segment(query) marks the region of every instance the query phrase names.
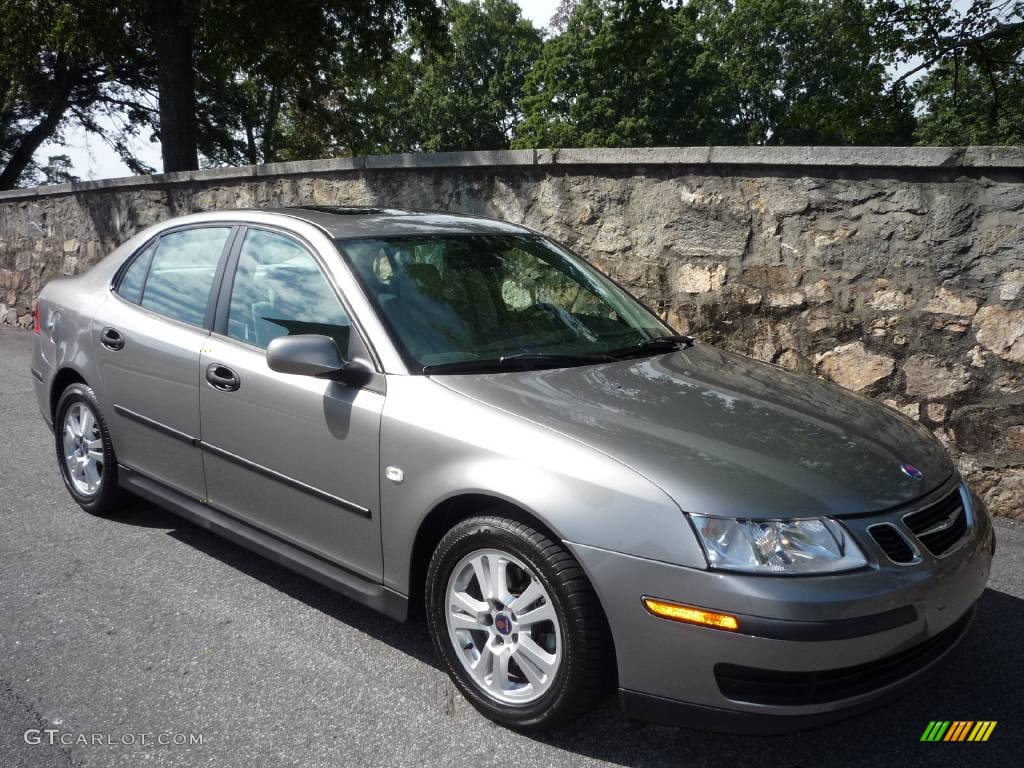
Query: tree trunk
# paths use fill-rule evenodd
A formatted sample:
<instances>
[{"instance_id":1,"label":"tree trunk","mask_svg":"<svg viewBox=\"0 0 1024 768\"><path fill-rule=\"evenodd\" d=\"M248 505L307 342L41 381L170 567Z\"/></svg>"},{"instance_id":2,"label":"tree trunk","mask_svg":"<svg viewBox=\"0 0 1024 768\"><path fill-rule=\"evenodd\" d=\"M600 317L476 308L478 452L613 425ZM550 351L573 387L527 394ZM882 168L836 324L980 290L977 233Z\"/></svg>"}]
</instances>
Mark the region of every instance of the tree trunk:
<instances>
[{"instance_id":1,"label":"tree trunk","mask_svg":"<svg viewBox=\"0 0 1024 768\"><path fill-rule=\"evenodd\" d=\"M263 163L271 163L277 161L276 131L280 109L279 90L276 84L271 86L269 93L262 139L262 145Z\"/></svg>"},{"instance_id":2,"label":"tree trunk","mask_svg":"<svg viewBox=\"0 0 1024 768\"><path fill-rule=\"evenodd\" d=\"M244 123L246 138L246 144L247 158L250 165L256 165L259 161L258 152L255 139L252 121L247 114L244 119Z\"/></svg>"},{"instance_id":3,"label":"tree trunk","mask_svg":"<svg viewBox=\"0 0 1024 768\"><path fill-rule=\"evenodd\" d=\"M44 118L24 135L17 147L11 154L7 163L0 172L0 190L13 189L22 174L32 161L35 152L45 141L51 137L67 111L75 73L67 64L63 55L57 57L52 96Z\"/></svg>"},{"instance_id":4,"label":"tree trunk","mask_svg":"<svg viewBox=\"0 0 1024 768\"><path fill-rule=\"evenodd\" d=\"M195 88L193 61L194 32L191 0L152 0L150 7L150 22L158 69L160 136L164 172L198 169Z\"/></svg>"}]
</instances>

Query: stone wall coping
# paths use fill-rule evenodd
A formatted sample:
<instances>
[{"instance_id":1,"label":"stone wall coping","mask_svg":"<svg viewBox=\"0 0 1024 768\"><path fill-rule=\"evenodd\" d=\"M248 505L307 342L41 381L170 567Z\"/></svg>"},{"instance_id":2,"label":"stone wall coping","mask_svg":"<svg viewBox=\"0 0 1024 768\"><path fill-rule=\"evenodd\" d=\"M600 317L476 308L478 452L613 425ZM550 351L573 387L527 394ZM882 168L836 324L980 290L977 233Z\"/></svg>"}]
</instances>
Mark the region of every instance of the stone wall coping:
<instances>
[{"instance_id":1,"label":"stone wall coping","mask_svg":"<svg viewBox=\"0 0 1024 768\"><path fill-rule=\"evenodd\" d=\"M350 171L431 168L493 168L534 165L633 165L824 167L840 168L847 167L935 169L1024 169L1024 146L911 147L753 146L711 146L703 147L601 148L569 148L390 154L319 159L114 178L0 191L0 202L72 194L80 192L146 187L157 188L176 184L289 176L307 176Z\"/></svg>"}]
</instances>

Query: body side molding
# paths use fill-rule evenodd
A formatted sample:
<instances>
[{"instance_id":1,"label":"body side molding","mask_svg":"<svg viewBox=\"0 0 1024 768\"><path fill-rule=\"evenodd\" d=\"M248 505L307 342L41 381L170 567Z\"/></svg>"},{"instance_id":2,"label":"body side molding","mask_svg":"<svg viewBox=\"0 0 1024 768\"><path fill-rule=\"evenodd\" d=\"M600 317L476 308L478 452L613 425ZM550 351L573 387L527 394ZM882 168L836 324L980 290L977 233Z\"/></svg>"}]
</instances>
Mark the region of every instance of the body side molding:
<instances>
[{"instance_id":1,"label":"body side molding","mask_svg":"<svg viewBox=\"0 0 1024 768\"><path fill-rule=\"evenodd\" d=\"M367 519L373 517L370 509L283 474L230 452L117 404L112 407L116 413L129 419L243 467L326 501Z\"/></svg>"},{"instance_id":2,"label":"body side molding","mask_svg":"<svg viewBox=\"0 0 1024 768\"><path fill-rule=\"evenodd\" d=\"M405 621L408 614L408 598L400 593L247 523L224 512L211 505L193 499L123 464L118 464L119 484L127 490L197 525L318 582L346 596L400 621Z\"/></svg>"}]
</instances>

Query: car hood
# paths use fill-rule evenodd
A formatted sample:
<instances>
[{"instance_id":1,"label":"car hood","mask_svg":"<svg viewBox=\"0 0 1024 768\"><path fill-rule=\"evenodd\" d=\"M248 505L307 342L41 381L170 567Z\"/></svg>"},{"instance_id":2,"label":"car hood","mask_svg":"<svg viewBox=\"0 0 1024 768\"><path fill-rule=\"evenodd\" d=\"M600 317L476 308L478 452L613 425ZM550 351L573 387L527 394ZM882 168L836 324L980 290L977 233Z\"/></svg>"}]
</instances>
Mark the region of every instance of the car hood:
<instances>
[{"instance_id":1,"label":"car hood","mask_svg":"<svg viewBox=\"0 0 1024 768\"><path fill-rule=\"evenodd\" d=\"M596 365L538 371L436 376L434 380L459 393L570 436L622 462L661 487L687 512L755 518L817 514L846 515L878 511L908 502L940 486L955 471L945 449L923 426L888 408L809 375L795 373L702 344L673 353ZM923 473L922 479L909 478L900 465L911 464Z\"/></svg>"}]
</instances>

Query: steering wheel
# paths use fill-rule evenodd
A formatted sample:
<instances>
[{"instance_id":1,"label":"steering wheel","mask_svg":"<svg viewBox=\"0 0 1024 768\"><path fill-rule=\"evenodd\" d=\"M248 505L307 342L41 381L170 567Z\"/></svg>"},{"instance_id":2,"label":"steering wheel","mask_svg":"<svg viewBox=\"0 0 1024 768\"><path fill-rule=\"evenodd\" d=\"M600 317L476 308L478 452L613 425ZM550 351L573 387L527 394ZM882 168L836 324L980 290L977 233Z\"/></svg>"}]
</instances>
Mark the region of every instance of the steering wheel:
<instances>
[{"instance_id":1,"label":"steering wheel","mask_svg":"<svg viewBox=\"0 0 1024 768\"><path fill-rule=\"evenodd\" d=\"M538 309L557 320L572 331L575 336L582 338L588 341L594 342L598 341L597 337L580 321L569 312L549 302L536 302L527 309Z\"/></svg>"}]
</instances>

